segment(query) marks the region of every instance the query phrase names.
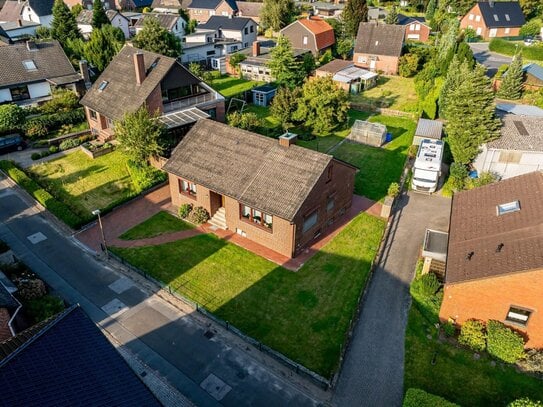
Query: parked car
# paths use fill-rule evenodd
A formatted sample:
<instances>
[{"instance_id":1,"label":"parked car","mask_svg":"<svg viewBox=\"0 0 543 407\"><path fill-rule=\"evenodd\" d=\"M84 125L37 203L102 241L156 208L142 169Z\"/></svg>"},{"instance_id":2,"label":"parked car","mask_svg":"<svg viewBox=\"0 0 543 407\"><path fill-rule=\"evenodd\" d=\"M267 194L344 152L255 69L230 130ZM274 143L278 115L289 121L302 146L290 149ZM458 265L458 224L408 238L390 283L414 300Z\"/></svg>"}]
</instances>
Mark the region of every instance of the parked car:
<instances>
[{"instance_id":1,"label":"parked car","mask_svg":"<svg viewBox=\"0 0 543 407\"><path fill-rule=\"evenodd\" d=\"M11 151L20 151L26 148L26 144L22 138L19 134L15 134L3 137L0 137L0 155Z\"/></svg>"}]
</instances>

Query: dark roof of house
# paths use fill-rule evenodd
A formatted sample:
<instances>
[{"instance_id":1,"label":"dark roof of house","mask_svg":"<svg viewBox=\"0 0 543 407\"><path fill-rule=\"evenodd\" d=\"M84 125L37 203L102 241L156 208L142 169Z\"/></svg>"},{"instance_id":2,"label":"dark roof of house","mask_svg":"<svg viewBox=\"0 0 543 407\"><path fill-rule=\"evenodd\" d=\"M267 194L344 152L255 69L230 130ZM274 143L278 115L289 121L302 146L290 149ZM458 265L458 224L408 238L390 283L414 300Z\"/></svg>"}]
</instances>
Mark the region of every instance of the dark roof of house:
<instances>
[{"instance_id":1,"label":"dark roof of house","mask_svg":"<svg viewBox=\"0 0 543 407\"><path fill-rule=\"evenodd\" d=\"M176 148L163 170L194 182L221 194L231 197L244 204L272 215L292 221L306 198L333 158L332 156L294 145L287 147L281 146L278 140L253 133L210 120L199 120Z\"/></svg>"},{"instance_id":2,"label":"dark roof of house","mask_svg":"<svg viewBox=\"0 0 543 407\"><path fill-rule=\"evenodd\" d=\"M143 15L137 22L135 25L136 28L143 28L145 19L152 18L156 18L160 25L167 30L170 31L172 30L180 17L180 16L176 14L160 13L149 13Z\"/></svg>"},{"instance_id":3,"label":"dark roof of house","mask_svg":"<svg viewBox=\"0 0 543 407\"><path fill-rule=\"evenodd\" d=\"M454 283L482 278L488 278L513 273L543 268L543 173L538 171L504 180L493 184L458 193L453 196L446 273L446 283ZM519 201L520 210L498 215L497 206L509 203Z\"/></svg>"},{"instance_id":4,"label":"dark roof of house","mask_svg":"<svg viewBox=\"0 0 543 407\"><path fill-rule=\"evenodd\" d=\"M52 15L52 10L54 2L54 0L28 0L28 4L37 15L41 17L42 16Z\"/></svg>"},{"instance_id":5,"label":"dark roof of house","mask_svg":"<svg viewBox=\"0 0 543 407\"><path fill-rule=\"evenodd\" d=\"M5 22L10 21L16 21L21 18L21 14L24 4L25 3L11 0L7 0L4 5L0 11L0 22L3 21Z\"/></svg>"},{"instance_id":6,"label":"dark roof of house","mask_svg":"<svg viewBox=\"0 0 543 407\"><path fill-rule=\"evenodd\" d=\"M136 7L142 7L151 6L152 2L152 0L132 0Z\"/></svg>"},{"instance_id":7,"label":"dark roof of house","mask_svg":"<svg viewBox=\"0 0 543 407\"><path fill-rule=\"evenodd\" d=\"M543 117L523 116L498 111L497 113L501 120L500 137L492 141L487 144L488 148L495 149L526 151L536 151L543 152Z\"/></svg>"},{"instance_id":8,"label":"dark roof of house","mask_svg":"<svg viewBox=\"0 0 543 407\"><path fill-rule=\"evenodd\" d=\"M2 388L2 404L15 406L36 405L44 406L69 405L104 406L108 405L123 406L161 406L158 401L130 368L115 349L78 305L65 311L52 320L35 335L0 362L0 384Z\"/></svg>"},{"instance_id":9,"label":"dark roof of house","mask_svg":"<svg viewBox=\"0 0 543 407\"><path fill-rule=\"evenodd\" d=\"M32 50L28 50L26 44L17 44L5 47L0 47L0 87L4 87L16 84L28 83L75 74L76 73L72 65L57 41L52 40L35 44L36 49ZM23 61L33 61L37 69L27 70L23 64Z\"/></svg>"},{"instance_id":10,"label":"dark roof of house","mask_svg":"<svg viewBox=\"0 0 543 407\"><path fill-rule=\"evenodd\" d=\"M525 64L522 69L524 73L531 75L540 80L543 81L543 67L535 63L528 63L530 64Z\"/></svg>"},{"instance_id":11,"label":"dark roof of house","mask_svg":"<svg viewBox=\"0 0 543 407\"><path fill-rule=\"evenodd\" d=\"M240 16L255 17L259 17L263 6L263 2L236 1L236 3Z\"/></svg>"},{"instance_id":12,"label":"dark roof of house","mask_svg":"<svg viewBox=\"0 0 543 407\"><path fill-rule=\"evenodd\" d=\"M402 14L398 14L398 25L407 25L414 22L426 25L426 21L424 17L415 17L407 16Z\"/></svg>"},{"instance_id":13,"label":"dark roof of house","mask_svg":"<svg viewBox=\"0 0 543 407\"><path fill-rule=\"evenodd\" d=\"M223 30L242 30L249 22L253 22L255 21L248 17L232 17L232 18L225 16L212 16L206 23L200 24L196 27L199 29L207 29L216 30L220 28Z\"/></svg>"},{"instance_id":14,"label":"dark roof of house","mask_svg":"<svg viewBox=\"0 0 543 407\"><path fill-rule=\"evenodd\" d=\"M519 3L518 1L492 1L486 2L478 2L477 5L478 5L485 23L487 27L521 27L525 22L525 18Z\"/></svg>"},{"instance_id":15,"label":"dark roof of house","mask_svg":"<svg viewBox=\"0 0 543 407\"><path fill-rule=\"evenodd\" d=\"M209 9L213 10L217 8L222 2L223 0L193 0L192 1L188 7L188 8L193 9ZM233 10L237 10L236 0L224 0L230 6Z\"/></svg>"},{"instance_id":16,"label":"dark roof of house","mask_svg":"<svg viewBox=\"0 0 543 407\"><path fill-rule=\"evenodd\" d=\"M317 68L316 70L319 71L330 73L334 74L344 69L349 67L354 66L354 63L351 61L339 59L336 59L324 65Z\"/></svg>"},{"instance_id":17,"label":"dark roof of house","mask_svg":"<svg viewBox=\"0 0 543 407\"><path fill-rule=\"evenodd\" d=\"M1 282L0 283L0 308L16 309L20 305Z\"/></svg>"},{"instance_id":18,"label":"dark roof of house","mask_svg":"<svg viewBox=\"0 0 543 407\"><path fill-rule=\"evenodd\" d=\"M155 8L169 8L177 11L178 10L182 8L184 9L188 7L190 5L191 1L192 0L153 0L151 7L154 9Z\"/></svg>"},{"instance_id":19,"label":"dark roof of house","mask_svg":"<svg viewBox=\"0 0 543 407\"><path fill-rule=\"evenodd\" d=\"M400 57L404 40L405 30L404 26L384 24L366 23L362 22L359 26L357 37L354 49L354 53L360 53L378 55L395 56Z\"/></svg>"},{"instance_id":20,"label":"dark roof of house","mask_svg":"<svg viewBox=\"0 0 543 407\"><path fill-rule=\"evenodd\" d=\"M439 121L420 118L418 122L417 127L415 132L415 136L423 137L425 138L436 139L440 140L442 137L443 123Z\"/></svg>"},{"instance_id":21,"label":"dark roof of house","mask_svg":"<svg viewBox=\"0 0 543 407\"><path fill-rule=\"evenodd\" d=\"M117 120L121 119L126 112L133 112L143 105L149 95L160 83L171 68L177 63L175 59L126 45L121 50L114 58L81 100L81 104L101 113L112 119ZM143 53L147 76L141 85L136 85L136 74L133 57L138 52ZM108 82L106 88L101 92L99 88L104 81Z\"/></svg>"}]
</instances>

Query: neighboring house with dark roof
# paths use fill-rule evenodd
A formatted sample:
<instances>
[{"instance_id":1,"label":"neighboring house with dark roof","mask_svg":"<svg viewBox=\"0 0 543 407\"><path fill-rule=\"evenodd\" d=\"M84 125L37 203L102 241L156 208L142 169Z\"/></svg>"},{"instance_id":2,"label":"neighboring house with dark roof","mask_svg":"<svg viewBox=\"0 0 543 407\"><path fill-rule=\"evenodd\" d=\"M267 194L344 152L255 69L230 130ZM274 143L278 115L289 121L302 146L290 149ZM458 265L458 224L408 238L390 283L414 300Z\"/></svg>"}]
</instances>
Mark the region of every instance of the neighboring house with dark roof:
<instances>
[{"instance_id":1,"label":"neighboring house with dark roof","mask_svg":"<svg viewBox=\"0 0 543 407\"><path fill-rule=\"evenodd\" d=\"M310 4L313 8L313 15L323 18L339 18L345 6L345 5L341 3L337 3L320 1L317 1Z\"/></svg>"},{"instance_id":2,"label":"neighboring house with dark roof","mask_svg":"<svg viewBox=\"0 0 543 407\"><path fill-rule=\"evenodd\" d=\"M500 138L481 145L481 151L473 163L474 168L479 172L493 172L503 178L507 178L543 169L543 118L530 116L519 115L497 111L501 121Z\"/></svg>"},{"instance_id":3,"label":"neighboring house with dark roof","mask_svg":"<svg viewBox=\"0 0 543 407\"><path fill-rule=\"evenodd\" d=\"M51 23L53 19L52 10L54 0L28 0L24 2L21 14L21 18L24 20L33 22L38 23L42 26L49 28L51 27Z\"/></svg>"},{"instance_id":4,"label":"neighboring house with dark roof","mask_svg":"<svg viewBox=\"0 0 543 407\"><path fill-rule=\"evenodd\" d=\"M330 76L337 85L348 93L357 94L361 91L375 86L378 75L376 73L354 66L354 62L337 59L315 69L315 77L321 77Z\"/></svg>"},{"instance_id":5,"label":"neighboring house with dark roof","mask_svg":"<svg viewBox=\"0 0 543 407\"><path fill-rule=\"evenodd\" d=\"M263 2L235 1L238 9L237 16L242 17L246 17L250 18L258 24L260 21L260 16L263 5Z\"/></svg>"},{"instance_id":6,"label":"neighboring house with dark roof","mask_svg":"<svg viewBox=\"0 0 543 407\"><path fill-rule=\"evenodd\" d=\"M22 306L17 299L15 299L9 291L4 285L0 280L0 342L7 340L16 335L12 325L13 320Z\"/></svg>"},{"instance_id":7,"label":"neighboring house with dark roof","mask_svg":"<svg viewBox=\"0 0 543 407\"><path fill-rule=\"evenodd\" d=\"M209 20L212 16L219 16L228 17L235 16L238 10L237 5L235 0L192 0L190 4L187 8L188 9L190 18L196 20L200 23L204 23Z\"/></svg>"},{"instance_id":8,"label":"neighboring house with dark roof","mask_svg":"<svg viewBox=\"0 0 543 407\"><path fill-rule=\"evenodd\" d=\"M59 43L54 40L37 43L31 41L6 47L0 47L0 102L12 102L22 105L30 105L50 99L52 90L56 87L68 88L78 93L82 93L82 78L74 69Z\"/></svg>"},{"instance_id":9,"label":"neighboring house with dark roof","mask_svg":"<svg viewBox=\"0 0 543 407\"><path fill-rule=\"evenodd\" d=\"M333 156L294 145L297 136L290 134L284 135L277 140L208 120L200 120L188 133L174 151L163 169L168 172L172 203L176 207L186 203L204 207L212 217L210 223L218 227L229 230L288 257L294 257L318 237L334 225L351 206L356 168L337 160Z\"/></svg>"},{"instance_id":10,"label":"neighboring house with dark roof","mask_svg":"<svg viewBox=\"0 0 543 407\"><path fill-rule=\"evenodd\" d=\"M2 26L1 22L0 25L0 46L5 46L13 44L13 42Z\"/></svg>"},{"instance_id":11,"label":"neighboring house with dark roof","mask_svg":"<svg viewBox=\"0 0 543 407\"><path fill-rule=\"evenodd\" d=\"M419 118L415 132L412 145L419 145L423 139L441 140L443 135L443 122L436 120L432 120L421 118Z\"/></svg>"},{"instance_id":12,"label":"neighboring house with dark roof","mask_svg":"<svg viewBox=\"0 0 543 407\"><path fill-rule=\"evenodd\" d=\"M29 333L21 333L22 338L16 337L0 345L8 354L4 357L0 357L0 386L2 386L2 405L27 406L32 405L49 406L67 404L71 405L102 406L110 405L121 406L160 406L160 403L126 362L80 307L76 305L57 315Z\"/></svg>"},{"instance_id":13,"label":"neighboring house with dark roof","mask_svg":"<svg viewBox=\"0 0 543 407\"><path fill-rule=\"evenodd\" d=\"M406 16L402 14L398 14L398 25L401 25L405 27L405 39L408 40L419 41L424 42L428 41L429 36L431 32L431 28L426 22L424 17L414 17Z\"/></svg>"},{"instance_id":14,"label":"neighboring house with dark roof","mask_svg":"<svg viewBox=\"0 0 543 407\"><path fill-rule=\"evenodd\" d=\"M196 27L196 33L204 31L206 32L211 30L215 31L214 41L225 40L235 40L241 42L241 48L246 48L251 46L257 37L258 25L250 18L242 17L211 16L206 23L200 24Z\"/></svg>"},{"instance_id":15,"label":"neighboring house with dark roof","mask_svg":"<svg viewBox=\"0 0 543 407\"><path fill-rule=\"evenodd\" d=\"M140 32L144 27L144 21L150 18L156 18L160 25L168 31L173 34L181 40L184 36L187 22L178 14L166 13L146 13L140 18L134 26L136 34Z\"/></svg>"},{"instance_id":16,"label":"neighboring house with dark roof","mask_svg":"<svg viewBox=\"0 0 543 407\"><path fill-rule=\"evenodd\" d=\"M224 98L194 75L175 59L126 45L114 58L80 101L85 108L88 122L92 133L98 136L101 140L106 141L114 137L113 121L122 119L125 113L134 112L143 105L153 114L158 113L160 122L164 123L174 138L181 138L192 124L200 118L210 116L219 120L224 120Z\"/></svg>"},{"instance_id":17,"label":"neighboring house with dark roof","mask_svg":"<svg viewBox=\"0 0 543 407\"><path fill-rule=\"evenodd\" d=\"M453 195L443 300L439 314L442 321L452 320L461 325L469 319L487 320L498 320L523 333L527 341L526 348L543 348L543 297L541 293L541 282L543 278L543 174L538 171L501 181L496 183L457 193Z\"/></svg>"},{"instance_id":18,"label":"neighboring house with dark roof","mask_svg":"<svg viewBox=\"0 0 543 407\"><path fill-rule=\"evenodd\" d=\"M486 40L496 37L501 37L518 36L520 33L520 29L525 22L525 18L518 1L491 1L477 2L461 20L460 25L461 29L471 28L475 30L476 34Z\"/></svg>"},{"instance_id":19,"label":"neighboring house with dark roof","mask_svg":"<svg viewBox=\"0 0 543 407\"><path fill-rule=\"evenodd\" d=\"M25 41L30 37L34 37L36 33L36 29L40 27L40 23L31 22L20 19L14 22L6 22L0 23L0 27L4 30L5 34L11 41L15 43Z\"/></svg>"},{"instance_id":20,"label":"neighboring house with dark roof","mask_svg":"<svg viewBox=\"0 0 543 407\"><path fill-rule=\"evenodd\" d=\"M129 19L120 12L116 10L110 10L112 9L106 11L106 14L109 20L111 25L118 28L122 30L125 38L130 38L129 25ZM77 25L83 36L88 37L93 29L92 24L93 14L93 10L82 10L76 19Z\"/></svg>"},{"instance_id":21,"label":"neighboring house with dark roof","mask_svg":"<svg viewBox=\"0 0 543 407\"><path fill-rule=\"evenodd\" d=\"M294 22L280 30L280 34L283 35L289 39L293 48L310 50L316 57L332 47L335 43L335 38L333 28L322 18L309 15L308 17L302 18Z\"/></svg>"},{"instance_id":22,"label":"neighboring house with dark roof","mask_svg":"<svg viewBox=\"0 0 543 407\"><path fill-rule=\"evenodd\" d=\"M7 0L4 4L0 11L0 22L17 22L17 20L22 19L22 14L24 2L16 0Z\"/></svg>"},{"instance_id":23,"label":"neighboring house with dark roof","mask_svg":"<svg viewBox=\"0 0 543 407\"><path fill-rule=\"evenodd\" d=\"M396 25L369 23L360 23L354 48L353 62L359 67L373 71L382 72L385 74L398 74L399 59L401 55L405 36L405 27Z\"/></svg>"},{"instance_id":24,"label":"neighboring house with dark roof","mask_svg":"<svg viewBox=\"0 0 543 407\"><path fill-rule=\"evenodd\" d=\"M153 0L151 7L153 12L160 13L169 13L178 14L180 9L187 9L191 2L191 0Z\"/></svg>"}]
</instances>

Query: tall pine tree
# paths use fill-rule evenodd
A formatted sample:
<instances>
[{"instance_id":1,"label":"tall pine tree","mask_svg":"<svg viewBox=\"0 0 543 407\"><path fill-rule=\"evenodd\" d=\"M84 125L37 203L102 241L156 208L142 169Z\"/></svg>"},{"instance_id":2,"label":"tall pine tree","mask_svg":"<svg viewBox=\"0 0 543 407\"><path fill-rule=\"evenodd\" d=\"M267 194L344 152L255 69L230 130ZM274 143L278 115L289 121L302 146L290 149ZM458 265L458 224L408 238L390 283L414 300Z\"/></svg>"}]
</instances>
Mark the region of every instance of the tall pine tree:
<instances>
[{"instance_id":1,"label":"tall pine tree","mask_svg":"<svg viewBox=\"0 0 543 407\"><path fill-rule=\"evenodd\" d=\"M52 10L53 18L51 24L51 34L54 39L58 40L63 47L65 47L69 39L74 39L81 38L81 34L77 26L76 20L74 16L70 11L68 7L63 0L55 0Z\"/></svg>"},{"instance_id":2,"label":"tall pine tree","mask_svg":"<svg viewBox=\"0 0 543 407\"><path fill-rule=\"evenodd\" d=\"M425 17L427 22L431 22L433 20L437 7L437 1L435 0L429 0L426 11L426 13Z\"/></svg>"},{"instance_id":3,"label":"tall pine tree","mask_svg":"<svg viewBox=\"0 0 543 407\"><path fill-rule=\"evenodd\" d=\"M440 92L438 104L439 106L439 114L441 118L447 118L448 107L451 102L456 103L451 98L452 92L456 90L465 77L471 73L467 63L461 63L456 55L450 64L444 84Z\"/></svg>"},{"instance_id":4,"label":"tall pine tree","mask_svg":"<svg viewBox=\"0 0 543 407\"><path fill-rule=\"evenodd\" d=\"M93 4L93 8L92 27L95 29L100 29L103 25L108 24L110 24L110 22L103 7L102 1L100 0L94 0Z\"/></svg>"},{"instance_id":5,"label":"tall pine tree","mask_svg":"<svg viewBox=\"0 0 543 407\"><path fill-rule=\"evenodd\" d=\"M398 14L396 6L394 5L388 13L385 18L385 23L394 25L398 23Z\"/></svg>"},{"instance_id":6,"label":"tall pine tree","mask_svg":"<svg viewBox=\"0 0 543 407\"><path fill-rule=\"evenodd\" d=\"M450 100L455 102L447 104L446 114L448 119L446 127L450 148L455 162L462 164L469 164L478 154L481 145L498 137L499 122L495 116L494 96L489 78L485 75L485 68L481 65L477 65L461 82L456 88L449 93Z\"/></svg>"},{"instance_id":7,"label":"tall pine tree","mask_svg":"<svg viewBox=\"0 0 543 407\"><path fill-rule=\"evenodd\" d=\"M277 40L276 46L270 51L271 57L268 63L272 75L278 83L292 88L301 84L305 76L305 72L302 68L302 63L294 57L292 46L289 39L281 34Z\"/></svg>"},{"instance_id":8,"label":"tall pine tree","mask_svg":"<svg viewBox=\"0 0 543 407\"><path fill-rule=\"evenodd\" d=\"M367 21L368 10L366 0L347 0L344 8L342 13L342 17L345 24L345 31L347 35L352 38L356 37L360 23Z\"/></svg>"},{"instance_id":9,"label":"tall pine tree","mask_svg":"<svg viewBox=\"0 0 543 407\"><path fill-rule=\"evenodd\" d=\"M523 89L523 74L522 67L523 65L521 53L517 53L519 54L515 55L509 67L502 77L502 81L499 89L496 95L501 98L514 100L521 98Z\"/></svg>"}]
</instances>

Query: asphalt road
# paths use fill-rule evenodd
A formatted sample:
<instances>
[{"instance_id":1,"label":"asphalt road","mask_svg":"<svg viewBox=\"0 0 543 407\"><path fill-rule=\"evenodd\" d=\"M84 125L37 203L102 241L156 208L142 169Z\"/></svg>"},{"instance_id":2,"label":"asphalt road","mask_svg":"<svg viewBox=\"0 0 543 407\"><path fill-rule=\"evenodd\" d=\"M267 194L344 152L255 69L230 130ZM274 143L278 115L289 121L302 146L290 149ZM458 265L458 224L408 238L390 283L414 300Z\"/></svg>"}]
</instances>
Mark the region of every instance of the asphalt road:
<instances>
[{"instance_id":1,"label":"asphalt road","mask_svg":"<svg viewBox=\"0 0 543 407\"><path fill-rule=\"evenodd\" d=\"M492 78L496 73L499 67L502 65L511 63L512 59L511 57L506 56L489 51L489 43L468 43L471 49L477 62L483 65L487 68L487 75Z\"/></svg>"},{"instance_id":2,"label":"asphalt road","mask_svg":"<svg viewBox=\"0 0 543 407\"><path fill-rule=\"evenodd\" d=\"M17 256L27 264L57 292L70 303L79 303L91 318L151 369L156 371L174 387L198 406L256 406L316 406L318 402L275 371L266 368L248 347L235 346L223 339L224 335L210 328L211 324L180 310L133 280L123 276L85 252L70 239L59 233L35 207L4 179L0 178L0 238L8 243Z\"/></svg>"},{"instance_id":3,"label":"asphalt road","mask_svg":"<svg viewBox=\"0 0 543 407\"><path fill-rule=\"evenodd\" d=\"M427 227L447 231L448 227L451 200L437 196L427 196L411 192L402 196L391 226L391 232L378 266L369 285L367 294L344 363L333 400L333 404L339 407L362 406L401 406L403 395L403 376L405 331L410 304L409 285L413 277L416 263Z\"/></svg>"}]
</instances>

